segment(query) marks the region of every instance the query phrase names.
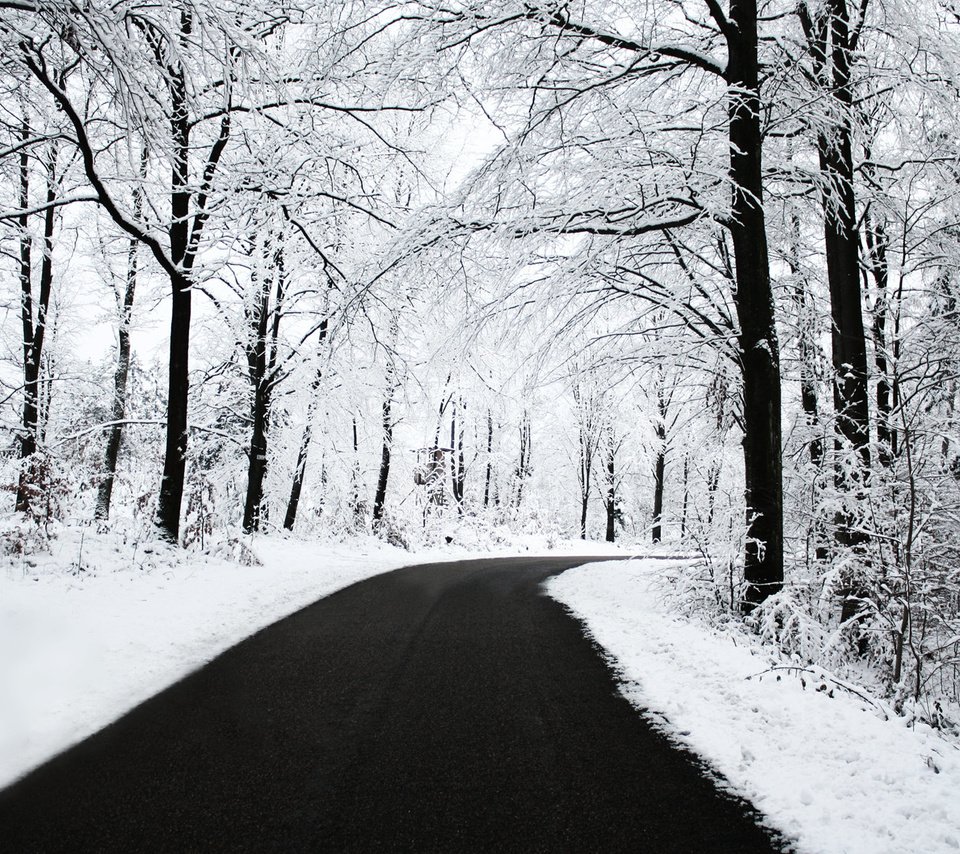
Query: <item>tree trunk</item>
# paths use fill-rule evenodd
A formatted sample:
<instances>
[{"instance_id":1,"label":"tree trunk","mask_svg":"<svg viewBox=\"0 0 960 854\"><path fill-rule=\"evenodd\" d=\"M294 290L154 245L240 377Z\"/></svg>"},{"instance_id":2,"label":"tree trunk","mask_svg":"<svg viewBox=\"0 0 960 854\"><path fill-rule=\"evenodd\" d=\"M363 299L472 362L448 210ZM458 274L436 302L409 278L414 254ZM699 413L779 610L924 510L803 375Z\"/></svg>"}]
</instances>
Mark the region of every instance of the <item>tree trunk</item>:
<instances>
[{"instance_id":1,"label":"tree trunk","mask_svg":"<svg viewBox=\"0 0 960 854\"><path fill-rule=\"evenodd\" d=\"M801 405L809 427L818 430L820 423L819 404L816 380L817 332L813 326L818 320L811 309L808 291L808 282L803 272L800 257L801 230L799 217L795 212L791 217L790 245L787 261L794 283L793 294L797 315L800 373ZM814 467L819 469L823 456L823 445L819 435L809 441L809 456Z\"/></svg>"},{"instance_id":2,"label":"tree trunk","mask_svg":"<svg viewBox=\"0 0 960 854\"><path fill-rule=\"evenodd\" d=\"M99 520L109 519L112 497L112 493L123 434L123 420L125 416L131 349L130 328L138 274L138 255L139 241L131 237L128 244L125 289L120 308L117 361L114 372L114 392L111 413L112 424L109 431L104 455L103 472L98 491L95 508L95 518ZM133 192L133 211L135 219L139 219L142 213L143 191L138 185ZM145 147L141 156L141 181L145 180L147 167L147 152Z\"/></svg>"},{"instance_id":3,"label":"tree trunk","mask_svg":"<svg viewBox=\"0 0 960 854\"><path fill-rule=\"evenodd\" d=\"M303 431L299 448L297 462L284 520L284 528L290 531L294 530L304 480L309 450L312 439L312 428L311 421L312 413L308 412L308 419Z\"/></svg>"},{"instance_id":4,"label":"tree trunk","mask_svg":"<svg viewBox=\"0 0 960 854\"><path fill-rule=\"evenodd\" d=\"M189 351L192 298L191 264L188 255L191 249L190 220L191 195L189 165L191 124L189 118L186 82L181 69L172 68L168 85L171 107L172 166L171 171L171 218L168 230L171 260L176 270L169 274L172 295L168 375L168 401L163 472L156 518L160 536L174 544L179 543L180 515L185 482L189 377ZM181 31L187 35L192 29L190 13L185 10L181 14Z\"/></svg>"},{"instance_id":5,"label":"tree trunk","mask_svg":"<svg viewBox=\"0 0 960 854\"><path fill-rule=\"evenodd\" d=\"M382 428L383 432L381 460L372 513L373 528L376 532L382 527L391 461L393 429L392 412L393 399L396 389L396 369L391 357L387 367L387 379L384 397L382 405Z\"/></svg>"},{"instance_id":6,"label":"tree trunk","mask_svg":"<svg viewBox=\"0 0 960 854\"><path fill-rule=\"evenodd\" d=\"M613 543L615 540L616 502L616 482L615 477L616 473L615 466L616 450L612 436L607 450L606 469L607 480L606 501L606 524L605 541Z\"/></svg>"},{"instance_id":7,"label":"tree trunk","mask_svg":"<svg viewBox=\"0 0 960 854\"><path fill-rule=\"evenodd\" d=\"M872 309L872 329L877 377L876 392L876 412L878 461L885 469L891 466L896 452L897 438L892 416L892 386L888 356L887 330L889 271L887 252L889 241L882 224L872 224L871 219L866 220L865 234L869 267L877 293Z\"/></svg>"},{"instance_id":8,"label":"tree trunk","mask_svg":"<svg viewBox=\"0 0 960 854\"><path fill-rule=\"evenodd\" d=\"M525 409L520 427L520 449L518 466L516 472L517 488L515 502L515 507L518 511L521 505L525 482L530 473L530 463L532 447L532 436L530 419L527 411Z\"/></svg>"},{"instance_id":9,"label":"tree trunk","mask_svg":"<svg viewBox=\"0 0 960 854\"><path fill-rule=\"evenodd\" d=\"M451 458L451 483L453 496L457 506L458 514L462 516L464 511L463 503L465 482L464 459L464 443L462 417L458 421L458 409L463 410L463 401L454 400L451 411L451 427L450 436Z\"/></svg>"},{"instance_id":10,"label":"tree trunk","mask_svg":"<svg viewBox=\"0 0 960 854\"><path fill-rule=\"evenodd\" d=\"M186 276L171 277L172 297L168 378L168 401L164 464L157 513L157 525L161 536L175 545L179 540L180 516L185 480L189 378L189 341L191 310L191 283Z\"/></svg>"},{"instance_id":11,"label":"tree trunk","mask_svg":"<svg viewBox=\"0 0 960 854\"><path fill-rule=\"evenodd\" d=\"M801 7L801 18L816 73L825 96L830 98L835 112L829 128L819 131L817 140L821 177L824 187L822 195L827 274L831 300L832 334L832 357L838 458L834 470L834 482L839 495L847 497L847 506L841 506L835 517L837 544L856 549L868 539L858 526L855 512L850 507L869 476L870 446L867 360L860 280L859 243L854 188L855 173L851 137L853 102L850 69L851 40L846 0L828 0L824 13L814 19L805 5ZM849 577L843 582L842 620L850 619L858 609L859 582ZM845 446L854 451L858 469L851 472L841 457Z\"/></svg>"},{"instance_id":12,"label":"tree trunk","mask_svg":"<svg viewBox=\"0 0 960 854\"><path fill-rule=\"evenodd\" d=\"M486 467L483 505L485 509L489 506L492 475L492 457L493 437L494 431L492 415L488 409L487 420L487 458Z\"/></svg>"},{"instance_id":13,"label":"tree trunk","mask_svg":"<svg viewBox=\"0 0 960 854\"><path fill-rule=\"evenodd\" d=\"M32 245L27 231L28 215L20 216L21 238L20 256L21 316L24 339L24 395L22 415L21 459L25 460L36 453L39 435L41 369L53 277L52 255L57 191L57 146L52 144L46 166L46 208L44 212L43 251L40 274L40 288L34 317L32 286ZM32 485L29 473L23 467L19 478L16 499L16 510L23 512L30 510ZM28 207L29 195L29 166L25 148L20 157L21 199L24 208ZM25 120L21 129L24 139L29 139L29 127Z\"/></svg>"},{"instance_id":14,"label":"tree trunk","mask_svg":"<svg viewBox=\"0 0 960 854\"><path fill-rule=\"evenodd\" d=\"M310 390L310 396L307 408L306 420L298 452L298 457L284 519L284 528L290 531L294 530L306 470L306 466L312 437L312 427L316 405L316 397L323 377L322 366L317 371ZM318 334L318 344L322 344L325 340L329 330L329 318L325 317L321 322ZM354 446L356 451L356 422L354 418Z\"/></svg>"},{"instance_id":15,"label":"tree trunk","mask_svg":"<svg viewBox=\"0 0 960 854\"><path fill-rule=\"evenodd\" d=\"M685 452L683 460L683 491L680 526L680 539L686 541L688 524L689 494L689 454Z\"/></svg>"},{"instance_id":16,"label":"tree trunk","mask_svg":"<svg viewBox=\"0 0 960 854\"><path fill-rule=\"evenodd\" d=\"M659 544L662 540L662 522L665 478L666 448L666 430L665 425L661 419L656 426L656 434L658 442L654 468L654 485L652 531L652 543Z\"/></svg>"},{"instance_id":17,"label":"tree trunk","mask_svg":"<svg viewBox=\"0 0 960 854\"><path fill-rule=\"evenodd\" d=\"M587 540L587 523L589 500L589 495L591 487L592 471L592 449L590 445L590 436L586 433L581 423L580 434L580 470L579 474L580 496L580 539Z\"/></svg>"},{"instance_id":18,"label":"tree trunk","mask_svg":"<svg viewBox=\"0 0 960 854\"><path fill-rule=\"evenodd\" d=\"M253 410L253 422L249 450L248 476L243 521L243 531L248 534L259 530L261 518L261 505L263 498L263 487L267 463L267 422L269 406L269 394L266 380L262 378L255 391Z\"/></svg>"},{"instance_id":19,"label":"tree trunk","mask_svg":"<svg viewBox=\"0 0 960 854\"><path fill-rule=\"evenodd\" d=\"M267 463L267 424L269 413L272 379L268 374L268 349L274 353L275 341L268 345L267 332L270 315L270 299L271 289L270 278L264 274L259 296L249 318L251 339L247 346L248 375L253 389L253 403L251 408L252 428L248 456L248 475L242 527L245 533L252 533L260 528L263 487ZM274 313L279 316L279 305ZM274 327L274 334L278 334L278 328Z\"/></svg>"},{"instance_id":20,"label":"tree trunk","mask_svg":"<svg viewBox=\"0 0 960 854\"><path fill-rule=\"evenodd\" d=\"M736 305L740 329L740 354L743 379L744 460L747 534L744 567L744 609L750 610L781 589L783 578L783 545L781 399L778 340L776 331L763 206L761 111L759 99L757 13L756 0L731 0L729 11L731 33L728 37L729 58L726 76L729 87L730 172L732 181L732 237L736 270Z\"/></svg>"},{"instance_id":21,"label":"tree trunk","mask_svg":"<svg viewBox=\"0 0 960 854\"><path fill-rule=\"evenodd\" d=\"M352 446L353 450L352 487L351 509L355 524L361 525L364 513L364 506L361 496L361 475L359 449L358 428L356 414L352 418Z\"/></svg>"},{"instance_id":22,"label":"tree trunk","mask_svg":"<svg viewBox=\"0 0 960 854\"><path fill-rule=\"evenodd\" d=\"M827 272L831 301L832 331L832 362L835 376L834 393L838 458L833 472L837 492L848 500L835 514L836 541L841 547L858 548L868 539L859 527L851 502L858 503L858 496L870 474L870 445L867 360L860 281L859 242L854 187L855 172L853 159L851 123L853 104L850 69L851 40L847 0L828 0L824 14L814 20L806 6L801 6L801 20L810 48L814 69L826 97L830 97L835 115L831 116L830 128L818 132L818 153L823 188L824 229ZM848 576L842 584L842 620L852 618L858 610L859 580ZM846 445L853 450L858 468L852 472L840 457Z\"/></svg>"},{"instance_id":23,"label":"tree trunk","mask_svg":"<svg viewBox=\"0 0 960 854\"><path fill-rule=\"evenodd\" d=\"M21 293L22 349L23 355L24 393L20 441L20 456L23 461L36 451L36 438L34 426L36 421L36 401L30 391L36 387L36 372L32 359L34 336L33 325L32 282L32 239L29 232L29 215L23 212L18 218L20 249L19 277ZM19 155L19 174L20 186L19 203L22 211L29 209L29 157L26 142L30 137L30 126L24 117L21 128L21 141L24 145ZM15 506L20 513L29 510L29 492L24 472L20 473Z\"/></svg>"}]
</instances>

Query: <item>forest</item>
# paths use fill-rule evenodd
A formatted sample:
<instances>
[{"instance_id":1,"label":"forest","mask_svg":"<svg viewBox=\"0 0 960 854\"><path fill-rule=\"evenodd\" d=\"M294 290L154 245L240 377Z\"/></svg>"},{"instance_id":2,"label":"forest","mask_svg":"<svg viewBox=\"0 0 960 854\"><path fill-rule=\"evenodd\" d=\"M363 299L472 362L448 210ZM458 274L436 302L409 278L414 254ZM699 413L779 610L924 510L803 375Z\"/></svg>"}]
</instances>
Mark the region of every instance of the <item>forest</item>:
<instances>
[{"instance_id":1,"label":"forest","mask_svg":"<svg viewBox=\"0 0 960 854\"><path fill-rule=\"evenodd\" d=\"M409 550L450 543L480 550L525 534L617 542L634 551L698 555L697 569L683 578L685 602L717 618L742 620L797 662L870 669L888 701L942 727L960 698L960 9L950 0L656 0L408 0L0 0L0 267L3 281L0 550L17 566L70 530L139 544L158 540L189 553L247 554L258 537L277 532L335 542L366 533Z\"/></svg>"}]
</instances>

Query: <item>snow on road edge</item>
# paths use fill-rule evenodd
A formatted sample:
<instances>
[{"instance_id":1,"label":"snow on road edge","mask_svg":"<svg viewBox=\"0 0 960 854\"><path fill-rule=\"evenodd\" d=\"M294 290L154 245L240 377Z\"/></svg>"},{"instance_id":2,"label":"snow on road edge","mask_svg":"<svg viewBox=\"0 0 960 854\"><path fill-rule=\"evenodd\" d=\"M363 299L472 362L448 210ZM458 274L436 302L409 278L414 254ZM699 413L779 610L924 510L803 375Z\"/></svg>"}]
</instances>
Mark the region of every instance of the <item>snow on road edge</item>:
<instances>
[{"instance_id":1,"label":"snow on road edge","mask_svg":"<svg viewBox=\"0 0 960 854\"><path fill-rule=\"evenodd\" d=\"M649 713L674 739L698 753L740 793L768 817L771 825L797 841L799 852L839 854L907 854L911 852L952 852L960 849L960 756L955 746L921 724L909 729L900 718L882 719L875 708L828 683L822 691L819 682L769 668L784 663L736 624L725 630L669 613L664 596L664 561L638 561L589 564L549 580L545 590L584 623L590 636L608 653L622 678L622 693L634 706Z\"/></svg>"},{"instance_id":2,"label":"snow on road edge","mask_svg":"<svg viewBox=\"0 0 960 854\"><path fill-rule=\"evenodd\" d=\"M135 568L111 565L110 555L100 555L100 572L73 575L41 566L27 577L0 576L0 787L7 785L43 761L98 730L254 632L317 599L362 579L410 563L409 554L385 547L323 547L279 539L260 541L256 550L264 565L246 566L225 560L170 551ZM126 553L122 550L112 558L117 565ZM104 543L87 544L87 552L96 548ZM48 563L60 570L54 557Z\"/></svg>"}]
</instances>

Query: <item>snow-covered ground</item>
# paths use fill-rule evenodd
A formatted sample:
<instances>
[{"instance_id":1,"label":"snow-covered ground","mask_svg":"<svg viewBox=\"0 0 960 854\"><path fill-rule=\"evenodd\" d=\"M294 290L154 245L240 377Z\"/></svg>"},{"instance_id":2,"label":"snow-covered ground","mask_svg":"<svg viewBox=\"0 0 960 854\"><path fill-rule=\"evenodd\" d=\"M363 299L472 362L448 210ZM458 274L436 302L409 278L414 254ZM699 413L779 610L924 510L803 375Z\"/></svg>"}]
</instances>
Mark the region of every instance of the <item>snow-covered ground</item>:
<instances>
[{"instance_id":1,"label":"snow-covered ground","mask_svg":"<svg viewBox=\"0 0 960 854\"><path fill-rule=\"evenodd\" d=\"M735 623L723 630L672 613L665 578L670 562L638 560L592 564L569 571L549 581L546 590L585 623L591 636L607 652L622 678L622 691L629 701L657 721L673 738L695 751L768 817L771 825L798 841L799 852L860 852L874 854L953 852L960 849L960 749L921 723L911 727L870 699L861 699L831 680L829 674L771 669L787 665Z\"/></svg>"},{"instance_id":2,"label":"snow-covered ground","mask_svg":"<svg viewBox=\"0 0 960 854\"><path fill-rule=\"evenodd\" d=\"M261 566L158 546L136 546L113 534L102 535L72 527L52 542L50 553L0 563L0 787L8 784L36 765L87 736L261 628L338 589L379 573L414 563L511 553L604 553L610 548L572 540L554 544L531 537L481 556L462 547L413 553L390 547L373 538L359 538L340 545L319 544L278 537L258 538L251 547Z\"/></svg>"}]
</instances>

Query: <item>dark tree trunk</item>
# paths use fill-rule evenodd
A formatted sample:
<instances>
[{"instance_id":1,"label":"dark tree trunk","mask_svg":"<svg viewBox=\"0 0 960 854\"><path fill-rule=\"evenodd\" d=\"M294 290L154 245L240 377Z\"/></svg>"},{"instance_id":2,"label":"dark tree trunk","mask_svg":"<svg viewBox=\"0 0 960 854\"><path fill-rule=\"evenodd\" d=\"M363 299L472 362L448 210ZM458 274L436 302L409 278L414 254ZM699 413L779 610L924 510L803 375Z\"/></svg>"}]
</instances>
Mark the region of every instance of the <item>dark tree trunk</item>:
<instances>
[{"instance_id":1,"label":"dark tree trunk","mask_svg":"<svg viewBox=\"0 0 960 854\"><path fill-rule=\"evenodd\" d=\"M681 540L685 540L687 535L689 498L689 455L685 452L683 462L683 493L681 514L680 531Z\"/></svg>"},{"instance_id":2,"label":"dark tree trunk","mask_svg":"<svg viewBox=\"0 0 960 854\"><path fill-rule=\"evenodd\" d=\"M31 398L31 390L36 388L36 370L33 364L33 346L34 340L32 286L32 239L29 232L29 215L23 212L18 219L20 248L19 265L19 276L21 295L22 344L24 381L24 393L22 419L22 431L20 437L20 457L25 460L36 451L35 421L36 400ZM21 128L21 141L24 145L19 155L19 171L20 189L19 202L21 210L26 211L29 207L29 157L26 142L30 137L30 126L24 118ZM16 510L22 512L29 510L29 491L22 472L16 497Z\"/></svg>"},{"instance_id":3,"label":"dark tree trunk","mask_svg":"<svg viewBox=\"0 0 960 854\"><path fill-rule=\"evenodd\" d=\"M520 449L518 466L516 472L517 488L515 502L515 506L518 511L521 505L525 482L531 471L532 434L530 418L528 412L524 411L520 428Z\"/></svg>"},{"instance_id":4,"label":"dark tree trunk","mask_svg":"<svg viewBox=\"0 0 960 854\"><path fill-rule=\"evenodd\" d=\"M783 543L781 405L779 358L763 205L761 117L758 74L757 0L731 0L729 11L731 31L727 36L729 57L726 76L729 87L730 168L732 183L732 233L736 271L736 305L740 329L740 354L743 382L744 457L747 528L744 573L745 578L744 609L749 610L783 587Z\"/></svg>"},{"instance_id":5,"label":"dark tree trunk","mask_svg":"<svg viewBox=\"0 0 960 854\"><path fill-rule=\"evenodd\" d=\"M578 484L580 491L580 539L587 540L587 524L594 460L597 445L596 396L592 381L585 390L578 381L572 386L578 422L578 449L579 455Z\"/></svg>"},{"instance_id":6,"label":"dark tree trunk","mask_svg":"<svg viewBox=\"0 0 960 854\"><path fill-rule=\"evenodd\" d=\"M588 496L582 493L581 498L580 530L580 539L585 540L587 539L587 528L588 506Z\"/></svg>"},{"instance_id":7,"label":"dark tree trunk","mask_svg":"<svg viewBox=\"0 0 960 854\"><path fill-rule=\"evenodd\" d=\"M670 403L672 399L672 390L668 393L666 388L662 371L658 369L657 373L658 379L656 388L657 394L657 420L655 424L656 448L656 454L654 466L654 487L652 525L652 543L657 544L662 541L662 526L665 480L665 469L667 453L667 421Z\"/></svg>"},{"instance_id":8,"label":"dark tree trunk","mask_svg":"<svg viewBox=\"0 0 960 854\"><path fill-rule=\"evenodd\" d=\"M611 543L615 541L616 501L616 449L612 437L607 449L606 468L607 484L605 508L606 512L606 525L605 540Z\"/></svg>"},{"instance_id":9,"label":"dark tree trunk","mask_svg":"<svg viewBox=\"0 0 960 854\"><path fill-rule=\"evenodd\" d=\"M580 497L580 538L585 541L587 537L587 524L589 501L589 495L591 487L593 454L592 456L591 438L581 424L580 433L580 470L579 475Z\"/></svg>"},{"instance_id":10,"label":"dark tree trunk","mask_svg":"<svg viewBox=\"0 0 960 854\"><path fill-rule=\"evenodd\" d=\"M298 452L298 456L290 493L283 524L286 530L292 531L295 525L305 476L310 445L312 441L312 428L315 411L317 394L323 377L322 368L319 368L311 385L309 402L307 407L306 420ZM329 319L325 317L321 322L318 335L318 344L322 345L326 338L329 327ZM356 451L356 422L354 418L354 446Z\"/></svg>"},{"instance_id":11,"label":"dark tree trunk","mask_svg":"<svg viewBox=\"0 0 960 854\"><path fill-rule=\"evenodd\" d=\"M357 419L355 414L352 418L352 441L353 455L351 508L355 524L361 524L364 513L364 505L361 496L361 476L358 431Z\"/></svg>"},{"instance_id":12,"label":"dark tree trunk","mask_svg":"<svg viewBox=\"0 0 960 854\"><path fill-rule=\"evenodd\" d=\"M292 482L291 491L287 505L284 521L284 528L290 531L294 530L305 475L309 449L312 439L312 413L309 413L307 423L302 434L294 477Z\"/></svg>"},{"instance_id":13,"label":"dark tree trunk","mask_svg":"<svg viewBox=\"0 0 960 854\"><path fill-rule=\"evenodd\" d=\"M860 469L849 475L843 461L838 460L835 470L835 485L841 494L855 493L867 478L870 464L867 359L860 284L859 243L854 190L855 175L851 136L851 119L853 103L850 74L850 45L849 14L845 0L829 0L822 15L812 18L806 6L801 6L801 16L816 75L826 96L832 99L834 111L830 127L819 132L817 141L823 192L824 235L832 321L832 363L835 375L834 390L838 455L847 445L856 453ZM844 546L857 546L865 542L865 535L857 529L855 515L848 509L839 511L836 518L837 542Z\"/></svg>"},{"instance_id":14,"label":"dark tree trunk","mask_svg":"<svg viewBox=\"0 0 960 854\"><path fill-rule=\"evenodd\" d=\"M723 76L727 84L732 202L729 226L734 248L737 312L740 329L740 363L743 379L744 458L747 537L744 556L745 589L743 607L748 611L782 588L783 573L782 440L779 353L763 206L762 116L759 87L757 0L731 0L727 17L716 2L709 8L726 41L728 60ZM554 11L549 19L552 24L577 34L636 51L636 44L571 23L565 11ZM644 55L656 54L655 49L643 48Z\"/></svg>"},{"instance_id":15,"label":"dark tree trunk","mask_svg":"<svg viewBox=\"0 0 960 854\"><path fill-rule=\"evenodd\" d=\"M263 487L267 463L267 422L269 406L269 396L265 380L261 380L256 389L252 414L253 422L250 442L247 486L244 510L243 525L244 532L249 534L259 530L261 519L261 505L263 497Z\"/></svg>"},{"instance_id":16,"label":"dark tree trunk","mask_svg":"<svg viewBox=\"0 0 960 854\"><path fill-rule=\"evenodd\" d=\"M385 505L391 462L393 428L392 411L393 399L396 389L396 379L395 368L392 359L388 362L386 387L382 407L382 449L377 486L374 499L372 515L373 527L375 531L381 527L385 511Z\"/></svg>"},{"instance_id":17,"label":"dark tree trunk","mask_svg":"<svg viewBox=\"0 0 960 854\"><path fill-rule=\"evenodd\" d=\"M483 505L485 509L489 506L492 475L492 457L493 439L494 431L492 415L488 409L487 420L487 455Z\"/></svg>"},{"instance_id":18,"label":"dark tree trunk","mask_svg":"<svg viewBox=\"0 0 960 854\"><path fill-rule=\"evenodd\" d=\"M251 339L247 349L248 373L253 390L253 404L251 408L252 427L249 451L247 487L244 510L243 529L246 534L259 530L262 517L263 486L267 467L267 437L279 332L279 322L284 291L282 257L279 251L275 259L277 266L273 276L277 281L277 290L269 341L271 278L265 275L254 310L249 319Z\"/></svg>"},{"instance_id":19,"label":"dark tree trunk","mask_svg":"<svg viewBox=\"0 0 960 854\"><path fill-rule=\"evenodd\" d=\"M21 232L20 260L21 318L23 331L24 373L24 395L22 415L21 458L25 460L36 453L40 428L40 391L41 369L53 276L52 256L55 219L54 203L57 197L57 178L56 171L57 149L52 146L46 171L46 208L44 212L43 251L40 274L40 288L34 317L32 285L32 245L27 231L28 215L19 217ZM30 509L32 483L28 472L25 467L20 474L16 498L16 510L24 512ZM24 209L29 206L29 166L25 148L20 157L21 202ZM24 140L29 139L29 126L25 121L21 127Z\"/></svg>"},{"instance_id":20,"label":"dark tree trunk","mask_svg":"<svg viewBox=\"0 0 960 854\"><path fill-rule=\"evenodd\" d=\"M125 287L120 307L117 360L114 372L114 392L111 411L112 424L109 430L104 455L103 472L99 487L95 508L95 518L101 520L109 519L112 497L112 493L123 434L123 420L125 416L131 351L130 329L138 275L138 255L139 241L131 237L128 245ZM139 219L142 213L143 191L138 185L133 192L133 210L135 218ZM147 153L145 148L141 158L141 181L146 179Z\"/></svg>"},{"instance_id":21,"label":"dark tree trunk","mask_svg":"<svg viewBox=\"0 0 960 854\"><path fill-rule=\"evenodd\" d=\"M167 70L171 75L168 83L171 111L171 134L173 153L171 177L171 218L169 228L170 259L177 270L169 275L172 295L168 373L168 395L164 463L156 518L160 536L176 545L179 541L180 515L185 481L189 379L189 350L192 303L190 219L191 196L189 166L191 124L189 118L186 82L181 68L173 67ZM181 31L187 35L193 29L189 13L184 10L181 21Z\"/></svg>"},{"instance_id":22,"label":"dark tree trunk","mask_svg":"<svg viewBox=\"0 0 960 854\"><path fill-rule=\"evenodd\" d=\"M450 446L451 450L451 483L453 496L456 503L459 515L463 515L464 509L463 505L465 482L464 442L462 416L458 421L458 409L463 410L463 400L453 401L451 412Z\"/></svg>"},{"instance_id":23,"label":"dark tree trunk","mask_svg":"<svg viewBox=\"0 0 960 854\"><path fill-rule=\"evenodd\" d=\"M168 401L164 464L157 513L157 524L161 536L175 544L179 541L180 515L184 488L187 444L187 417L189 382L189 341L191 310L191 284L187 276L171 277L172 297L168 378Z\"/></svg>"},{"instance_id":24,"label":"dark tree trunk","mask_svg":"<svg viewBox=\"0 0 960 854\"><path fill-rule=\"evenodd\" d=\"M652 531L652 543L659 544L662 540L662 522L664 495L666 452L666 430L665 425L661 419L656 426L656 434L658 442L654 468L654 485Z\"/></svg>"},{"instance_id":25,"label":"dark tree trunk","mask_svg":"<svg viewBox=\"0 0 960 854\"><path fill-rule=\"evenodd\" d=\"M801 17L817 77L825 96L833 100L830 128L818 132L819 163L823 186L824 235L832 321L832 363L835 375L834 390L838 459L833 473L837 491L848 499L835 516L836 542L841 546L857 548L867 540L850 505L855 502L870 472L869 396L866 346L860 282L859 243L854 188L855 169L853 160L851 122L853 107L850 67L852 45L846 0L828 0L824 13L814 20L806 6L801 6ZM850 619L858 611L859 581L849 576L842 585L842 620ZM845 446L853 450L860 470L851 471L840 457Z\"/></svg>"}]
</instances>

